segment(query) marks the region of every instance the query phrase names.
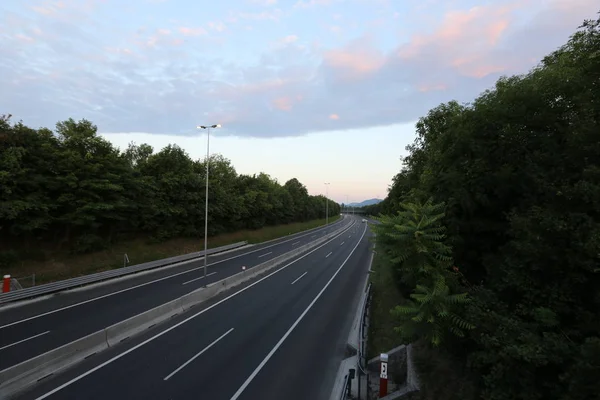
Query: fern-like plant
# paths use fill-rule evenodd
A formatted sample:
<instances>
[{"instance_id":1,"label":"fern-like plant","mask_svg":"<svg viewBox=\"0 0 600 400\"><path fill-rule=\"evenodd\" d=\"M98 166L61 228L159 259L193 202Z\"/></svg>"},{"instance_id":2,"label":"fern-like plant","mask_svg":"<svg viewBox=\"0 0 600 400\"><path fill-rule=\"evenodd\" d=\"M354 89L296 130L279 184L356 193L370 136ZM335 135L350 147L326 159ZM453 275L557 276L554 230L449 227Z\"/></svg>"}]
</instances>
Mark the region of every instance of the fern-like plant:
<instances>
[{"instance_id":1,"label":"fern-like plant","mask_svg":"<svg viewBox=\"0 0 600 400\"><path fill-rule=\"evenodd\" d=\"M442 343L445 333L450 332L459 337L464 337L464 331L473 329L476 327L462 318L455 312L459 307L470 301L467 293L452 294L443 275L438 275L432 286L417 285L414 293L410 295L412 300L407 305L398 305L391 312L400 319L401 324L393 329L405 340L409 342L417 338L424 337L434 346L438 346Z\"/></svg>"},{"instance_id":2,"label":"fern-like plant","mask_svg":"<svg viewBox=\"0 0 600 400\"><path fill-rule=\"evenodd\" d=\"M405 281L414 284L428 278L434 278L444 270L451 266L452 262L450 247L443 243L445 227L439 222L444 216L444 203L433 204L431 199L423 204L419 203L401 203L402 210L393 216L382 216L378 218L380 224L373 227L377 236L377 244L389 256L391 263L400 269Z\"/></svg>"}]
</instances>

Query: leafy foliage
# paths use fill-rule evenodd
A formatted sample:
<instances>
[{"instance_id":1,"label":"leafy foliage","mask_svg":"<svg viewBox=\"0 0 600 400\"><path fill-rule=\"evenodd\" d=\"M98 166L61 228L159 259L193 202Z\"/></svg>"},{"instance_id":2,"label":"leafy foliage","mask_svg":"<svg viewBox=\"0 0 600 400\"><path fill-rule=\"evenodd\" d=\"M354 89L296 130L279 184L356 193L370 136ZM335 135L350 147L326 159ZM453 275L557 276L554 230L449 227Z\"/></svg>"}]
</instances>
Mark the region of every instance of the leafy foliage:
<instances>
[{"instance_id":1,"label":"leafy foliage","mask_svg":"<svg viewBox=\"0 0 600 400\"><path fill-rule=\"evenodd\" d=\"M446 203L445 217L435 220L447 227L447 241L452 257L460 272L441 274L448 283L449 292L445 291L438 276L435 284L421 284L413 303L396 308L395 313L415 324L424 321L438 321L445 293L467 292L471 301L460 305L459 315L476 326L463 338L453 339L440 346L478 377L479 397L492 400L519 399L578 400L598 398L600 358L600 274L600 123L600 23L600 19L585 22L566 44L542 60L541 64L525 75L501 78L492 89L483 93L468 106L452 101L434 108L416 125L417 139L408 149L403 168L396 176L386 199L369 212L384 214L377 239L389 258L400 266L422 248L429 249L410 263L414 270L402 266L402 286L415 281L414 271L430 273L436 269L432 253L439 231L427 232L432 240L425 245L412 238L412 249L405 243L416 230L417 212L407 219L405 204ZM401 332L434 338L449 327L410 330L411 325L401 325Z\"/></svg>"},{"instance_id":2,"label":"leafy foliage","mask_svg":"<svg viewBox=\"0 0 600 400\"><path fill-rule=\"evenodd\" d=\"M8 116L0 117L0 259L3 265L13 264L28 253L21 251L17 257L16 250L51 244L56 248L66 247L77 254L105 248L127 236L148 235L160 240L176 237L200 237L204 235L205 173L207 160L192 160L184 150L175 145L169 145L157 153L147 144L131 144L123 153L97 134L97 127L85 119L78 122L71 119L58 123L54 132L44 128L34 130L20 123L11 124ZM304 185L294 178L282 185L266 174L240 175L226 158L213 154L209 161L209 236L242 229L258 229L265 226L307 221L325 217L326 209L324 196L310 196ZM330 201L329 212L333 215L339 213L339 205Z\"/></svg>"},{"instance_id":3,"label":"leafy foliage","mask_svg":"<svg viewBox=\"0 0 600 400\"><path fill-rule=\"evenodd\" d=\"M454 311L457 307L470 301L467 293L451 294L443 275L437 275L435 281L431 287L420 284L416 285L415 292L409 295L414 301L407 305L398 305L391 311L401 320L401 325L395 329L404 340L409 342L419 338L424 338L436 347L440 345L446 333L450 332L459 337L464 337L464 330L475 329L474 325L466 321Z\"/></svg>"},{"instance_id":4,"label":"leafy foliage","mask_svg":"<svg viewBox=\"0 0 600 400\"><path fill-rule=\"evenodd\" d=\"M399 268L403 279L413 285L422 280L436 275L442 269L451 265L451 249L441 241L444 237L445 228L438 223L445 216L441 211L443 204L433 204L429 201L424 204L406 203L400 203L401 210L394 216L383 216L378 219L381 223L373 228L378 236L378 243L390 257L390 261Z\"/></svg>"},{"instance_id":5,"label":"leafy foliage","mask_svg":"<svg viewBox=\"0 0 600 400\"><path fill-rule=\"evenodd\" d=\"M401 208L395 216L382 216L378 218L380 224L374 226L377 244L388 257L389 262L397 269L403 290L413 292L410 296L412 301L395 307L392 312L401 324L395 329L406 343L419 338L424 338L435 346L439 346L448 332L460 337L464 337L464 330L474 329L473 325L462 318L459 313L465 310L463 305L470 301L467 293L453 294L449 285L457 287L455 276L448 268L452 265L451 248L443 242L445 228L440 222L444 216L443 203L435 204L430 199L423 203L398 203Z\"/></svg>"}]
</instances>

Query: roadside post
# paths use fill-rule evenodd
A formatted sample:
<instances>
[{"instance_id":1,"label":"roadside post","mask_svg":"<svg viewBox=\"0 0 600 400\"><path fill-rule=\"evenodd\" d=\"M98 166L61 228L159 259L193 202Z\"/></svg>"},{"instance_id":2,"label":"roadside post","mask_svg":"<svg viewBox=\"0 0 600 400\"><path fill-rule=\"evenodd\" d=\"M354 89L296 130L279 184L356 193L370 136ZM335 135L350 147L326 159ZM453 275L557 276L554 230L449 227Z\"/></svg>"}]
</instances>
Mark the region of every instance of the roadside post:
<instances>
[{"instance_id":1,"label":"roadside post","mask_svg":"<svg viewBox=\"0 0 600 400\"><path fill-rule=\"evenodd\" d=\"M3 280L3 287L2 292L5 293L9 292L10 290L10 284L11 276L9 275L4 275Z\"/></svg>"},{"instance_id":2,"label":"roadside post","mask_svg":"<svg viewBox=\"0 0 600 400\"><path fill-rule=\"evenodd\" d=\"M379 398L383 398L387 395L388 387L388 354L382 353L380 356L381 363L380 370L380 389Z\"/></svg>"}]
</instances>

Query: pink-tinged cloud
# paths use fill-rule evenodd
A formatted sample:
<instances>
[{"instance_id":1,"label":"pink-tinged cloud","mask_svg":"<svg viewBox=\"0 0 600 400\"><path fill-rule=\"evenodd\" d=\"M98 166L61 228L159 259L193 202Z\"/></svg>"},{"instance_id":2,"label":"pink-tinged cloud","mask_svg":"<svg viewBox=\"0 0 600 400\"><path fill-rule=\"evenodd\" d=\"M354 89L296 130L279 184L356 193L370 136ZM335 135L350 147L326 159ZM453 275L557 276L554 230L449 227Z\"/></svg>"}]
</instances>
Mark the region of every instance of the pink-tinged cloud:
<instances>
[{"instance_id":1,"label":"pink-tinged cloud","mask_svg":"<svg viewBox=\"0 0 600 400\"><path fill-rule=\"evenodd\" d=\"M257 13L253 13L243 12L237 14L229 17L228 21L233 23L241 20L245 20L268 21L266 20L274 21L278 22L285 13L280 9L274 9L276 10L265 11Z\"/></svg>"},{"instance_id":2,"label":"pink-tinged cloud","mask_svg":"<svg viewBox=\"0 0 600 400\"><path fill-rule=\"evenodd\" d=\"M381 68L385 64L385 59L384 55L370 45L369 41L361 41L363 42L354 43L343 49L328 50L323 53L323 61L324 65L331 69L336 70L339 77L343 79L355 79L374 72Z\"/></svg>"},{"instance_id":3,"label":"pink-tinged cloud","mask_svg":"<svg viewBox=\"0 0 600 400\"><path fill-rule=\"evenodd\" d=\"M31 9L37 13L44 15L50 15L56 13L59 9L63 9L67 6L66 5L63 1L47 1L43 3L45 4L44 5L36 6L31 6Z\"/></svg>"},{"instance_id":4,"label":"pink-tinged cloud","mask_svg":"<svg viewBox=\"0 0 600 400\"><path fill-rule=\"evenodd\" d=\"M197 28L181 27L178 30L180 33L186 36L197 36L204 35L207 33L205 29L200 27Z\"/></svg>"},{"instance_id":5,"label":"pink-tinged cloud","mask_svg":"<svg viewBox=\"0 0 600 400\"><path fill-rule=\"evenodd\" d=\"M325 6L330 5L336 2L338 2L341 0L309 0L307 1L301 0L297 2L296 2L294 6L296 8L305 8L317 6Z\"/></svg>"},{"instance_id":6,"label":"pink-tinged cloud","mask_svg":"<svg viewBox=\"0 0 600 400\"><path fill-rule=\"evenodd\" d=\"M220 32L222 32L226 30L226 25L221 21L214 21L208 23L208 28L215 31Z\"/></svg>"},{"instance_id":7,"label":"pink-tinged cloud","mask_svg":"<svg viewBox=\"0 0 600 400\"><path fill-rule=\"evenodd\" d=\"M281 40L282 45L283 44L288 44L296 42L298 40L298 36L296 35L289 35L285 37Z\"/></svg>"},{"instance_id":8,"label":"pink-tinged cloud","mask_svg":"<svg viewBox=\"0 0 600 400\"><path fill-rule=\"evenodd\" d=\"M423 84L418 86L418 90L421 92L440 91L447 90L448 86L446 84L440 83L442 84Z\"/></svg>"},{"instance_id":9,"label":"pink-tinged cloud","mask_svg":"<svg viewBox=\"0 0 600 400\"><path fill-rule=\"evenodd\" d=\"M32 7L31 7L34 11L40 14L46 15L50 15L54 13L56 11L53 9L48 7L34 6Z\"/></svg>"},{"instance_id":10,"label":"pink-tinged cloud","mask_svg":"<svg viewBox=\"0 0 600 400\"><path fill-rule=\"evenodd\" d=\"M249 0L250 3L255 4L262 6L270 6L274 5L278 3L278 0Z\"/></svg>"},{"instance_id":11,"label":"pink-tinged cloud","mask_svg":"<svg viewBox=\"0 0 600 400\"><path fill-rule=\"evenodd\" d=\"M168 29L158 29L157 32L159 35L163 35L166 36L171 34L171 31Z\"/></svg>"},{"instance_id":12,"label":"pink-tinged cloud","mask_svg":"<svg viewBox=\"0 0 600 400\"><path fill-rule=\"evenodd\" d=\"M434 33L429 35L414 35L409 43L399 49L399 56L403 59L407 60L421 56L432 47L440 48L445 55L458 52L463 53L472 49L483 50L490 44L495 45L509 26L512 17L510 13L516 9L518 5L509 3L500 6L494 5L474 7L465 11L450 11L444 17L442 23Z\"/></svg>"},{"instance_id":13,"label":"pink-tinged cloud","mask_svg":"<svg viewBox=\"0 0 600 400\"><path fill-rule=\"evenodd\" d=\"M20 41L25 42L31 43L35 41L32 37L22 34L16 34L14 37Z\"/></svg>"},{"instance_id":14,"label":"pink-tinged cloud","mask_svg":"<svg viewBox=\"0 0 600 400\"><path fill-rule=\"evenodd\" d=\"M282 97L276 99L272 101L272 105L276 108L282 111L291 111L293 107L293 100L289 97Z\"/></svg>"},{"instance_id":15,"label":"pink-tinged cloud","mask_svg":"<svg viewBox=\"0 0 600 400\"><path fill-rule=\"evenodd\" d=\"M501 20L494 23L489 27L488 35L489 42L492 46L496 45L498 41L503 33L507 28L509 24L509 21L505 19L506 20Z\"/></svg>"},{"instance_id":16,"label":"pink-tinged cloud","mask_svg":"<svg viewBox=\"0 0 600 400\"><path fill-rule=\"evenodd\" d=\"M289 36L283 45L270 46L245 33L244 28L252 23L242 19L253 19L257 31L265 30L264 20L274 20L290 13L269 8L263 13L230 13L237 24L227 22L227 30L249 46L238 56L237 48L215 45L214 40L225 35L211 35L221 25L205 23L194 29L186 13L154 21L143 18L135 23L141 25L153 23L145 29L133 30L128 26L114 26L104 18L103 12L119 12L121 3L113 1L87 14L81 11L86 0L64 0L67 6L49 17L22 6L26 11L18 13L0 13L0 29L4 29L0 51L0 87L8 87L13 95L5 99L0 96L0 108L8 109L32 126L47 126L77 110L74 117L91 119L105 132L145 131L150 133L191 134L196 123L216 121L228 127L219 133L259 137L290 136L335 129L361 128L411 122L423 115L431 108L448 100L469 101L493 85L500 74L524 73L544 56L565 42L585 18L595 18L599 0L520 0L507 4L501 0L489 0L485 6L447 12L437 21L433 20L441 2L428 6L432 21L421 25L403 12L396 25L405 29L413 26L412 36L405 30L398 37L375 29L369 36L368 23L386 14L390 23L399 7L373 12L366 6L377 0L356 0L365 7L356 28L366 32L364 37L325 49L324 43L337 42L341 37L326 37L335 12L346 12L342 7L316 10L325 18L312 29L302 32L302 47ZM204 21L229 21L221 15L208 15ZM273 39L281 38L281 28L268 23L268 29L274 28ZM51 80L46 71L63 71L60 77ZM452 1L443 3L446 11L460 3ZM40 91L49 99L64 99L60 101L40 100ZM15 34L36 40L27 43ZM38 0L36 6L46 7L49 3ZM353 26L336 23L351 31ZM305 14L294 9L294 17ZM125 6L130 12L138 6ZM190 39L201 34L202 40ZM411 0L417 6L422 0Z\"/></svg>"}]
</instances>

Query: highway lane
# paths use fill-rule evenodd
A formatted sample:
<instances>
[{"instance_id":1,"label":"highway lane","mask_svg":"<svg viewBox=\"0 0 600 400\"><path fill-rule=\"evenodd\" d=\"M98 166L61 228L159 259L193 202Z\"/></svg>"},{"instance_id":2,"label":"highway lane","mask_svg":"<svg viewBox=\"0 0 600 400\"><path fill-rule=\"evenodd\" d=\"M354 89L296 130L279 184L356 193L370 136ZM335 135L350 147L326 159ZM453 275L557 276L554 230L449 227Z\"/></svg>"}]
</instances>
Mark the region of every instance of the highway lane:
<instances>
[{"instance_id":1,"label":"highway lane","mask_svg":"<svg viewBox=\"0 0 600 400\"><path fill-rule=\"evenodd\" d=\"M327 382L335 373L343 356L343 348L339 346L347 337L352 321L355 304L368 267L370 245L368 241L366 224L359 224L354 234L349 232L323 245L297 260L231 294L224 294L222 299L210 305L174 318L172 322L165 324L83 362L64 373L40 382L37 387L19 397L25 399L182 399L247 399L264 398L300 400L328 397L332 382ZM332 372L323 371L324 366L331 366Z\"/></svg>"},{"instance_id":2,"label":"highway lane","mask_svg":"<svg viewBox=\"0 0 600 400\"><path fill-rule=\"evenodd\" d=\"M137 278L100 286L91 290L75 291L58 295L45 300L6 310L0 313L0 370L16 364L140 313L188 293L208 283L220 280L239 272L244 265L248 269L316 239L325 232L337 229L353 220L347 218L343 223L289 238L262 246L257 245L240 254L229 254L221 256L221 260L213 261L209 267L207 279L203 277L202 261L182 271L171 268Z\"/></svg>"}]
</instances>

